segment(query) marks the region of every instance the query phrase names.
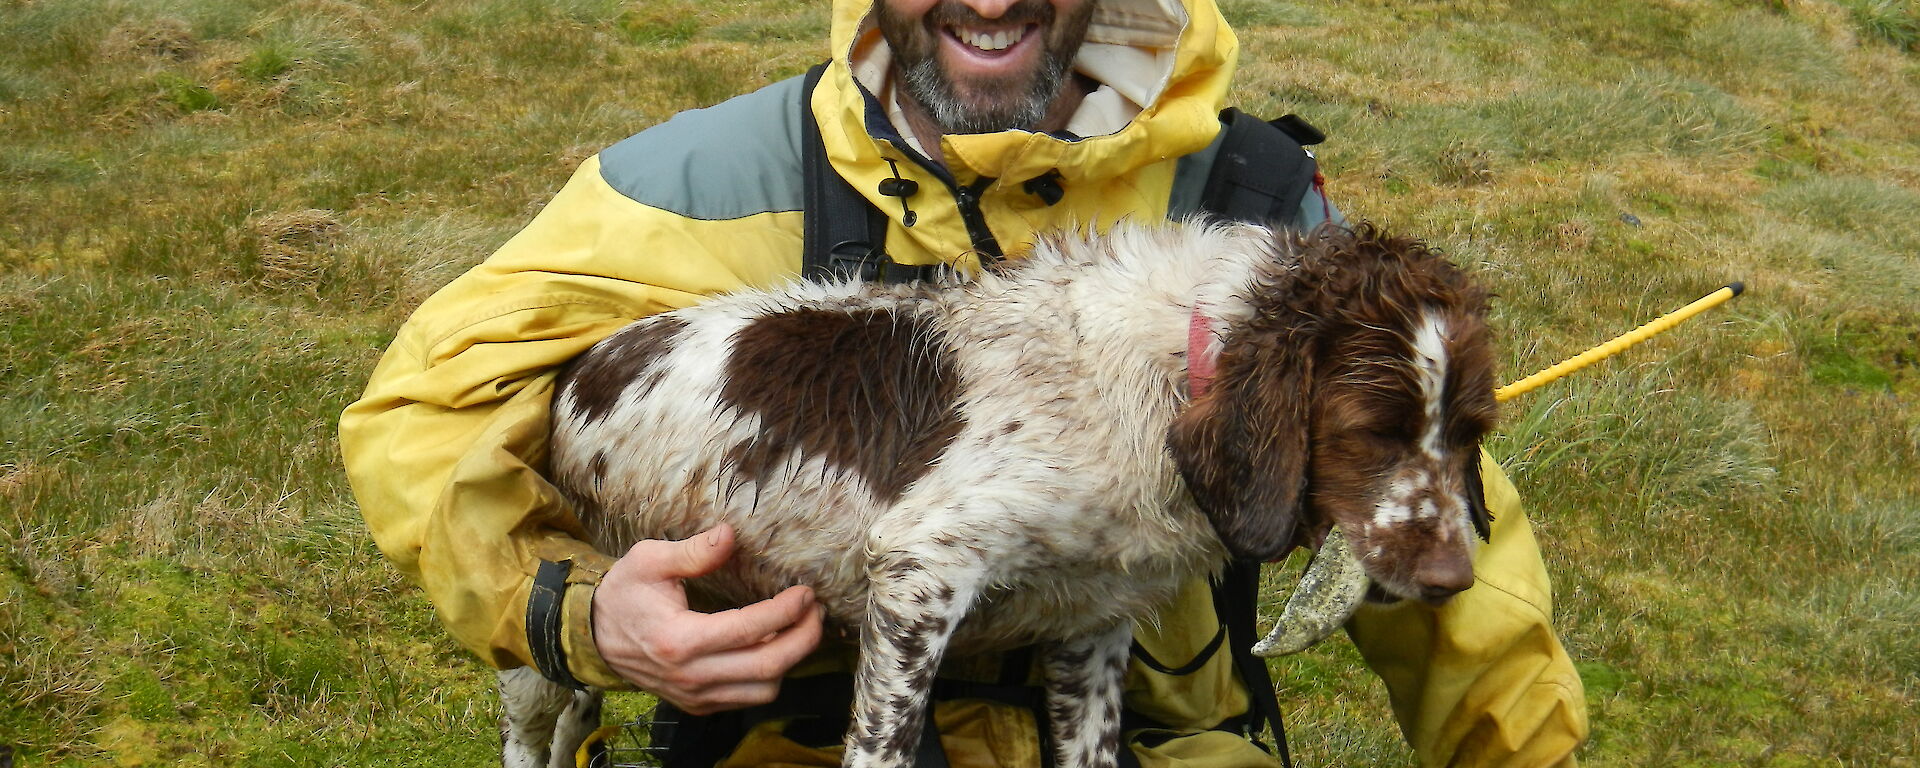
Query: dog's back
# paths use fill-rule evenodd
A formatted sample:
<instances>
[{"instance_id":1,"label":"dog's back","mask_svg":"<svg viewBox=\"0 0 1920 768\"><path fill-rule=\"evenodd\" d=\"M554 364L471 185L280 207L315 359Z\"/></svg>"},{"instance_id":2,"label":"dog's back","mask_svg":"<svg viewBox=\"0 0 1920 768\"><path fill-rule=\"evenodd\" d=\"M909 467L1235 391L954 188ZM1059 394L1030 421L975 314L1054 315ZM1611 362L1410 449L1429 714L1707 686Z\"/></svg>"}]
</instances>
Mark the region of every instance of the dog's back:
<instances>
[{"instance_id":1,"label":"dog's back","mask_svg":"<svg viewBox=\"0 0 1920 768\"><path fill-rule=\"evenodd\" d=\"M693 587L718 604L750 603L797 583L813 586L835 623L856 628L863 617L875 554L938 537L947 546L993 552L991 621L968 622L955 642L984 649L1029 643L1146 612L1221 553L1205 520L1180 493L1177 474L1163 447L1166 425L1179 405L1187 310L1142 290L1167 291L1162 271L1193 282L1204 263L1249 234L1195 226L1185 233L1135 234L1142 268L1115 254L1093 252L1109 241L1052 240L1027 264L959 286L801 285L735 294L636 323L583 354L562 377L554 408L552 472L601 550L617 553L640 538L684 538L722 521L733 524L744 555Z\"/></svg>"},{"instance_id":2,"label":"dog's back","mask_svg":"<svg viewBox=\"0 0 1920 768\"><path fill-rule=\"evenodd\" d=\"M801 286L789 291L733 295L636 323L604 341L569 367L557 393L552 461L554 479L573 501L596 546L615 553L644 538L683 539L722 521L733 523L745 556L697 585L710 601L740 604L763 599L794 583L812 584L838 620L850 620L864 603L866 571L858 555L885 502L926 471L928 460L914 456L950 440L957 422L952 400L955 380L930 315L937 304L923 293L852 286Z\"/></svg>"}]
</instances>

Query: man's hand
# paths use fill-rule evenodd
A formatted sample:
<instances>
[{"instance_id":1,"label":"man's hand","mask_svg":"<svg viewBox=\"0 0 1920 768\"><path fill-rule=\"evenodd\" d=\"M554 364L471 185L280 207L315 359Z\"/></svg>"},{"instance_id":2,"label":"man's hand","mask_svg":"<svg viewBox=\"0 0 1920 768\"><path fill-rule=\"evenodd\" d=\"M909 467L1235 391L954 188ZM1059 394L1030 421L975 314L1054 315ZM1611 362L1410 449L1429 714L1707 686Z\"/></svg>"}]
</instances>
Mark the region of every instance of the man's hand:
<instances>
[{"instance_id":1,"label":"man's hand","mask_svg":"<svg viewBox=\"0 0 1920 768\"><path fill-rule=\"evenodd\" d=\"M608 571L592 597L592 620L596 647L610 668L628 681L663 698L685 712L700 715L772 702L785 672L819 645L824 612L808 586L794 586L767 600L736 609L706 615L689 610L681 580L703 575L720 567L734 552L732 527L723 524L684 541L639 541Z\"/></svg>"}]
</instances>

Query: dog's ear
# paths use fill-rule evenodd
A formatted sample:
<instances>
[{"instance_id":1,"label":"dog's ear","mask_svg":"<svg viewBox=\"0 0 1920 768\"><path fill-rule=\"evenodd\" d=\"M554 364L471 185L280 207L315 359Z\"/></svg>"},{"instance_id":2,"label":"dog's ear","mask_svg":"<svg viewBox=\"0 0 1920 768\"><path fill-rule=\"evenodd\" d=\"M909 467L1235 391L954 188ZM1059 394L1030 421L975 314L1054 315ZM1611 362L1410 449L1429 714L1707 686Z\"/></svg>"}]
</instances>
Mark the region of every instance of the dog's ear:
<instances>
[{"instance_id":1,"label":"dog's ear","mask_svg":"<svg viewBox=\"0 0 1920 768\"><path fill-rule=\"evenodd\" d=\"M1484 541L1490 541L1490 527L1493 517L1485 499L1485 490L1482 477L1481 462L1486 459L1476 445L1472 454L1467 460L1467 470L1465 479L1469 518L1475 532Z\"/></svg>"},{"instance_id":2,"label":"dog's ear","mask_svg":"<svg viewBox=\"0 0 1920 768\"><path fill-rule=\"evenodd\" d=\"M1276 560L1292 548L1295 527L1302 515L1309 457L1309 365L1303 356L1285 355L1289 360L1258 359L1279 356L1254 354L1230 361L1223 356L1221 374L1212 389L1192 403L1171 425L1168 437L1169 449L1191 493L1234 558L1262 561Z\"/></svg>"}]
</instances>

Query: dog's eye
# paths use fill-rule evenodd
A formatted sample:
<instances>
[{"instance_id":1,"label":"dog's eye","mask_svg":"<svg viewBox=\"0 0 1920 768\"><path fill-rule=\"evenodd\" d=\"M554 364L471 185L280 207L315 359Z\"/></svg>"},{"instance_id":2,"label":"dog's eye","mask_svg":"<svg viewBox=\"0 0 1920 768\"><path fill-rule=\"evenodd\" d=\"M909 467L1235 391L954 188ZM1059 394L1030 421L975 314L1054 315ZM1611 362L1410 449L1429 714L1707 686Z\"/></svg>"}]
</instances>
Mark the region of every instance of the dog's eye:
<instances>
[{"instance_id":1,"label":"dog's eye","mask_svg":"<svg viewBox=\"0 0 1920 768\"><path fill-rule=\"evenodd\" d=\"M1396 423L1373 424L1360 430L1369 437L1384 441L1403 442L1411 439L1411 434L1406 424Z\"/></svg>"}]
</instances>

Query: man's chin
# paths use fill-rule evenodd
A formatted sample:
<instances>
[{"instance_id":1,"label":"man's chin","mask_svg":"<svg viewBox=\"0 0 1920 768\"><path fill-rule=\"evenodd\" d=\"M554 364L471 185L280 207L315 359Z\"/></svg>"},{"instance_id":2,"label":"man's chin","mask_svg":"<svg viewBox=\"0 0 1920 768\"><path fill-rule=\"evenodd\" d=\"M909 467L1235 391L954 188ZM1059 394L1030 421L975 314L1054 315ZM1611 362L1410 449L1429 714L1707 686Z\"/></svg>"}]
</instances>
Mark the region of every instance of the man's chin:
<instances>
[{"instance_id":1,"label":"man's chin","mask_svg":"<svg viewBox=\"0 0 1920 768\"><path fill-rule=\"evenodd\" d=\"M1012 101L1004 94L998 94L998 98L990 97L971 98L961 97L956 99L953 114L966 116L962 126L975 129L967 132L992 132L1017 128L1027 128L1037 121L1042 110L1034 109L1032 105Z\"/></svg>"},{"instance_id":2,"label":"man's chin","mask_svg":"<svg viewBox=\"0 0 1920 768\"><path fill-rule=\"evenodd\" d=\"M959 135L994 133L1017 129L1032 130L1039 120L1037 110L1003 109L996 110L977 108L957 115L951 114L942 119L944 133Z\"/></svg>"},{"instance_id":3,"label":"man's chin","mask_svg":"<svg viewBox=\"0 0 1920 768\"><path fill-rule=\"evenodd\" d=\"M1005 105L1032 92L1035 87L1035 80L1040 77L1039 66L1030 67L1007 71L987 72L970 71L968 67L942 66L943 77L949 85L948 92L952 94L955 101L977 108L993 108L997 105Z\"/></svg>"},{"instance_id":4,"label":"man's chin","mask_svg":"<svg viewBox=\"0 0 1920 768\"><path fill-rule=\"evenodd\" d=\"M1005 82L994 80L969 79L964 81L948 81L948 87L914 94L929 115L945 133L962 134L990 133L1019 128L1031 128L1044 116L1047 104L1032 97L1032 85L1024 80Z\"/></svg>"}]
</instances>

